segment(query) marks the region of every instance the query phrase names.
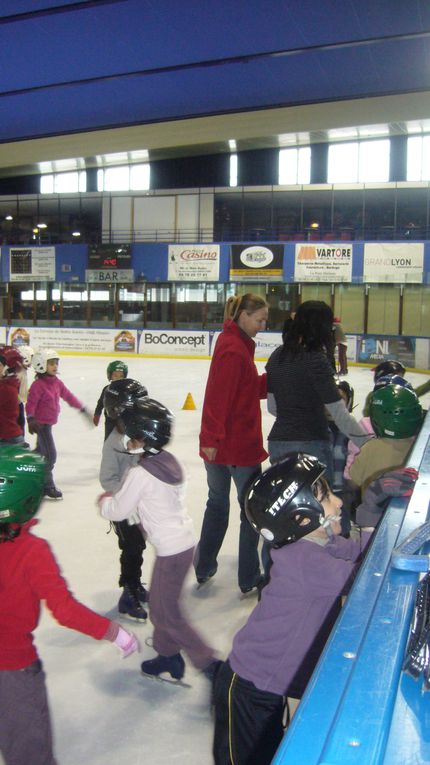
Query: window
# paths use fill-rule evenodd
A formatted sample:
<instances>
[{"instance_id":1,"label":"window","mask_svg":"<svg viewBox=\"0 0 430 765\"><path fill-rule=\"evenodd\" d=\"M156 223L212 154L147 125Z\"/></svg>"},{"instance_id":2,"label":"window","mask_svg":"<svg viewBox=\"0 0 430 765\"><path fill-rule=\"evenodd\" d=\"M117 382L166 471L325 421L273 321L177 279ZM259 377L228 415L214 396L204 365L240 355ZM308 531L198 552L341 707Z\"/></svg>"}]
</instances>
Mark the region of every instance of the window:
<instances>
[{"instance_id":1,"label":"window","mask_svg":"<svg viewBox=\"0 0 430 765\"><path fill-rule=\"evenodd\" d=\"M311 155L311 151L310 147L304 147L300 148L292 148L279 150L279 176L278 181L280 185L310 184Z\"/></svg>"},{"instance_id":2,"label":"window","mask_svg":"<svg viewBox=\"0 0 430 765\"><path fill-rule=\"evenodd\" d=\"M65 193L85 192L87 187L86 171L81 171L75 172L50 174L42 175L40 179L40 194Z\"/></svg>"},{"instance_id":3,"label":"window","mask_svg":"<svg viewBox=\"0 0 430 765\"><path fill-rule=\"evenodd\" d=\"M407 181L421 181L430 180L430 136L414 136L407 139Z\"/></svg>"},{"instance_id":4,"label":"window","mask_svg":"<svg viewBox=\"0 0 430 765\"><path fill-rule=\"evenodd\" d=\"M390 140L377 140L335 144L329 145L328 160L328 183L381 182L388 182L389 178L390 150Z\"/></svg>"},{"instance_id":5,"label":"window","mask_svg":"<svg viewBox=\"0 0 430 765\"><path fill-rule=\"evenodd\" d=\"M238 185L238 159L237 154L231 154L230 157L230 178L229 183L230 187L234 187Z\"/></svg>"},{"instance_id":6,"label":"window","mask_svg":"<svg viewBox=\"0 0 430 765\"><path fill-rule=\"evenodd\" d=\"M148 163L143 164L111 167L97 170L97 185L98 191L118 191L141 190L148 190L150 187L150 166Z\"/></svg>"}]
</instances>

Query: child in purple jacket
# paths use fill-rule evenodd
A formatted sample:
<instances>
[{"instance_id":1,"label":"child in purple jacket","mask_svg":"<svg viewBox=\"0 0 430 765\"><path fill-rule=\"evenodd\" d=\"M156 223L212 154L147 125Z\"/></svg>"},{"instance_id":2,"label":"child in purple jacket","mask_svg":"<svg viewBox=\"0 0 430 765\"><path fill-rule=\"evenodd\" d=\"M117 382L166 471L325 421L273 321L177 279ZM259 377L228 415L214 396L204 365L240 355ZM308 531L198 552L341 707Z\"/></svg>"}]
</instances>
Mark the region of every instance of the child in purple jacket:
<instances>
[{"instance_id":1,"label":"child in purple jacket","mask_svg":"<svg viewBox=\"0 0 430 765\"><path fill-rule=\"evenodd\" d=\"M48 498L57 500L62 499L62 492L56 488L53 477L53 469L56 462L57 455L52 433L52 426L57 423L60 410L59 398L63 398L70 406L79 410L92 424L92 416L86 409L83 403L78 400L57 376L59 361L58 353L52 349L47 348L38 350L34 353L32 364L36 373L35 379L30 387L26 407L29 434L37 434L36 452L44 456L47 462L46 482L44 496Z\"/></svg>"},{"instance_id":2,"label":"child in purple jacket","mask_svg":"<svg viewBox=\"0 0 430 765\"><path fill-rule=\"evenodd\" d=\"M409 496L412 492L416 471L400 470L379 479L370 486L357 513L357 522L369 528L348 539L341 536L340 515L342 500L333 494L323 476L325 468L314 456L292 452L257 478L248 491L245 507L248 520L271 546L270 580L262 590L261 598L243 628L236 634L229 657L217 673L214 691L215 713L214 760L217 765L269 765L283 736L283 718L287 697L301 698L340 610L341 595L348 591L358 563L368 543L374 526L381 515L370 512L389 496Z\"/></svg>"}]
</instances>

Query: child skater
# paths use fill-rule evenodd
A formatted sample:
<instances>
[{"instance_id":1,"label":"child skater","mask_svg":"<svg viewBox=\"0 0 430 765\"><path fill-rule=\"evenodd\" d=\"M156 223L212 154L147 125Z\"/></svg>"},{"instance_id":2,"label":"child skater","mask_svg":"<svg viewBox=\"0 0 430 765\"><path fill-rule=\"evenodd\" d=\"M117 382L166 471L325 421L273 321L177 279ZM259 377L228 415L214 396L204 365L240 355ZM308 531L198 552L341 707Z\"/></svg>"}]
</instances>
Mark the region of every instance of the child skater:
<instances>
[{"instance_id":1,"label":"child skater","mask_svg":"<svg viewBox=\"0 0 430 765\"><path fill-rule=\"evenodd\" d=\"M20 411L19 406L19 390L20 384L18 376L18 372L22 367L23 360L18 350L11 346L3 346L0 350L0 446L7 444L24 444L23 426L19 415Z\"/></svg>"},{"instance_id":2,"label":"child skater","mask_svg":"<svg viewBox=\"0 0 430 765\"><path fill-rule=\"evenodd\" d=\"M94 412L93 419L93 424L97 427L99 424L101 415L104 408L104 396L110 382L126 378L128 374L128 367L123 361L115 360L108 364L106 372L109 383L103 387ZM110 417L105 408L105 434L104 439L106 440L114 428L116 423L116 421Z\"/></svg>"},{"instance_id":3,"label":"child skater","mask_svg":"<svg viewBox=\"0 0 430 765\"><path fill-rule=\"evenodd\" d=\"M48 543L30 532L37 522L34 518L44 494L46 462L42 456L21 447L7 445L0 453L0 736L0 752L6 765L55 765L50 718L43 667L33 642L33 632L39 623L40 604L43 600L60 624L99 640L104 639L115 643L125 657L140 648L136 637L117 624L87 608L73 597L60 571L58 564Z\"/></svg>"},{"instance_id":4,"label":"child skater","mask_svg":"<svg viewBox=\"0 0 430 765\"><path fill-rule=\"evenodd\" d=\"M17 371L17 375L19 382L19 417L18 421L22 429L24 435L25 433L25 406L28 396L28 370L31 366L34 353L33 348L27 345L23 345L19 347L19 352L22 358L22 367Z\"/></svg>"},{"instance_id":5,"label":"child skater","mask_svg":"<svg viewBox=\"0 0 430 765\"><path fill-rule=\"evenodd\" d=\"M170 439L173 420L171 412L158 402L149 398L142 398L120 416L125 429L124 448L132 453L140 455L138 464L129 470L121 487L113 496L109 493L100 496L99 501L102 516L110 520L121 521L137 513L147 538L155 548L156 556L150 587L150 618L154 627L153 646L158 655L154 658L143 662L141 668L144 674L157 677L166 672L177 682L184 676L185 666L180 650L184 650L196 667L204 672L210 680L213 676L219 663L212 648L205 643L188 621L181 606L181 599L184 580L192 564L194 551L194 538L192 522L186 511L184 503L184 471L172 454L164 450Z\"/></svg>"},{"instance_id":6,"label":"child skater","mask_svg":"<svg viewBox=\"0 0 430 765\"><path fill-rule=\"evenodd\" d=\"M138 400L147 395L147 389L135 380L127 378L112 381L105 391L103 403L108 421L114 423L114 428L104 442L99 477L100 483L105 491L114 493L119 489L128 470L139 461L141 455L131 453L124 449L123 442L124 434L120 417L127 409L131 409ZM146 545L139 523L139 519L130 518L112 522L121 552L119 586L124 588L118 603L118 609L121 614L144 622L148 616L143 604L148 601L148 593L141 581L143 558L143 551Z\"/></svg>"},{"instance_id":7,"label":"child skater","mask_svg":"<svg viewBox=\"0 0 430 765\"><path fill-rule=\"evenodd\" d=\"M54 350L49 348L41 348L34 353L32 364L36 372L35 379L30 387L26 407L27 421L30 434L37 434L36 451L46 458L48 467L46 476L45 497L57 500L62 499L62 492L56 488L53 477L53 469L56 462L57 455L51 427L57 423L60 410L59 399L63 399L72 407L78 409L92 424L92 417L86 409L83 403L79 401L57 376L59 361L58 353Z\"/></svg>"},{"instance_id":8,"label":"child skater","mask_svg":"<svg viewBox=\"0 0 430 765\"><path fill-rule=\"evenodd\" d=\"M272 563L269 583L262 589L261 598L244 627L236 634L230 655L217 674L214 691L215 713L214 758L216 765L269 765L283 736L283 719L286 697L301 698L340 609L340 597L349 587L357 564L370 539L372 528L366 530L355 540L340 536L340 519L341 499L334 496L323 476L325 468L316 457L293 451L257 478L250 487L245 504L247 516L251 524L271 546ZM369 488L365 503L371 506L389 496L409 496L417 473L400 471L393 482L380 480L375 488Z\"/></svg>"}]
</instances>

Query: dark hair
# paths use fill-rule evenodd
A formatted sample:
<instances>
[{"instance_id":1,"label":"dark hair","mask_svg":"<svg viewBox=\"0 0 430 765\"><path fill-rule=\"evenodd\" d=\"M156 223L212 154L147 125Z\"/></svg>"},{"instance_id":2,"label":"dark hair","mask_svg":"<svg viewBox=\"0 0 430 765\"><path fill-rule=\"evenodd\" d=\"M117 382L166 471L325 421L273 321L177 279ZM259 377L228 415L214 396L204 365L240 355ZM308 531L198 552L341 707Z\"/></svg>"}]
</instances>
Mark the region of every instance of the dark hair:
<instances>
[{"instance_id":1,"label":"dark hair","mask_svg":"<svg viewBox=\"0 0 430 765\"><path fill-rule=\"evenodd\" d=\"M334 341L332 329L333 323L333 313L331 307L322 301L314 301L310 300L303 303L299 306L286 334L284 338L284 350L296 354L302 349L309 351L326 351L330 358L333 350Z\"/></svg>"}]
</instances>

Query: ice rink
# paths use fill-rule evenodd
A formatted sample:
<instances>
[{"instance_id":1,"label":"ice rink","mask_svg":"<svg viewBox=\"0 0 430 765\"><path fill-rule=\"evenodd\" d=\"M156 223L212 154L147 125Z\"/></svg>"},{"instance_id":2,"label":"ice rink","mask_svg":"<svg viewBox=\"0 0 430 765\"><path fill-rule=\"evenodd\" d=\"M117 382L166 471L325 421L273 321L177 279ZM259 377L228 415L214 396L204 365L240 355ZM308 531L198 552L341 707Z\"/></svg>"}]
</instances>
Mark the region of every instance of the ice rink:
<instances>
[{"instance_id":1,"label":"ice rink","mask_svg":"<svg viewBox=\"0 0 430 765\"><path fill-rule=\"evenodd\" d=\"M153 649L144 642L151 637L151 625L123 620L123 624L134 630L141 642L141 652L123 661L114 646L104 641L98 642L58 625L49 613L45 612L36 634L37 648L45 666L54 730L56 755L59 765L157 765L168 763L183 765L209 765L212 761L211 751L212 723L208 707L208 681L187 662L185 679L192 688L171 685L140 676L140 661L154 655ZM45 501L41 508L36 533L49 540L72 591L84 603L99 612L120 621L116 606L121 591L118 587L119 557L116 536L98 513L95 501L101 491L98 476L104 429L101 421L99 428L90 428L79 413L63 402L61 416L53 431L59 455L54 480L65 496L62 502ZM198 438L202 404L209 362L200 360L131 359L128 374L146 384L150 396L166 404L176 414L175 431L171 449L184 464L188 477L188 506L198 538L206 499L206 482L203 464L198 455ZM231 522L220 556L218 573L212 582L198 592L191 573L186 588L186 605L193 622L224 659L230 648L232 638L257 601L255 596L242 599L237 585L236 566L238 530L238 505L232 491ZM105 370L110 357L61 357L60 375L65 384L92 410L106 381ZM352 367L346 379L355 387L355 416L359 419L366 394L372 386L373 376L368 368ZM149 546L145 555L143 580L149 583L153 556ZM262 402L264 435L266 439L272 419ZM188 392L192 395L197 410L182 410ZM413 385L424 382L426 375L406 374ZM426 409L430 403L429 394L420 401ZM264 371L264 364L258 362L259 370ZM34 436L27 438L33 446Z\"/></svg>"}]
</instances>

